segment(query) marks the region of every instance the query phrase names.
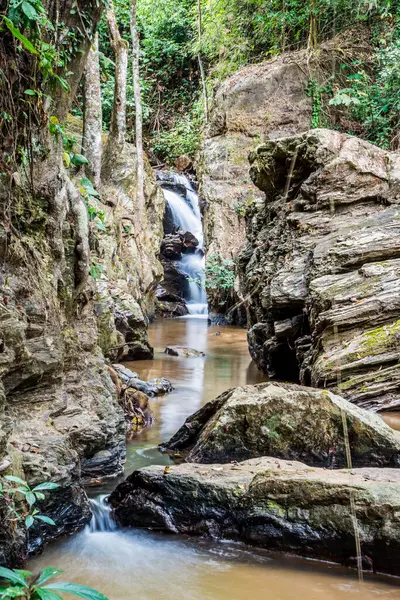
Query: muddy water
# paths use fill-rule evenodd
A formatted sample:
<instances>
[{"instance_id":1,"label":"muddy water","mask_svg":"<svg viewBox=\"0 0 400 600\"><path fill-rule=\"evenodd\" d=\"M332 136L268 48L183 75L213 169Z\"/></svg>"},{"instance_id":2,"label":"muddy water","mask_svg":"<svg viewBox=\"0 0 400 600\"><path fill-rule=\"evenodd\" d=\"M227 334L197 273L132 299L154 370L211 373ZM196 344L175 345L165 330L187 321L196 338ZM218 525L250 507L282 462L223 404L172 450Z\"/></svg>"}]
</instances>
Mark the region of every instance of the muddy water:
<instances>
[{"instance_id":1,"label":"muddy water","mask_svg":"<svg viewBox=\"0 0 400 600\"><path fill-rule=\"evenodd\" d=\"M76 536L50 546L42 556L31 561L30 568L37 570L48 564L65 570L62 578L90 585L100 590L113 600L288 600L372 600L378 597L383 600L399 600L400 579L369 577L360 585L355 572L335 566L259 551L228 542L223 543L175 536L164 536L141 530L92 532L88 528ZM170 395L152 400L152 406L157 420L154 428L142 432L128 447L126 472L148 464L165 464L168 458L158 453L156 445L170 436L194 410L229 387L262 381L262 376L254 367L249 358L244 330L237 328L207 327L207 320L199 318L190 318L155 323L151 328L150 337L156 351L154 360L131 363L130 367L137 371L142 378L147 379L163 375L173 382L175 389ZM206 353L206 358L181 359L167 356L163 352L166 346L172 344L190 346Z\"/></svg>"}]
</instances>

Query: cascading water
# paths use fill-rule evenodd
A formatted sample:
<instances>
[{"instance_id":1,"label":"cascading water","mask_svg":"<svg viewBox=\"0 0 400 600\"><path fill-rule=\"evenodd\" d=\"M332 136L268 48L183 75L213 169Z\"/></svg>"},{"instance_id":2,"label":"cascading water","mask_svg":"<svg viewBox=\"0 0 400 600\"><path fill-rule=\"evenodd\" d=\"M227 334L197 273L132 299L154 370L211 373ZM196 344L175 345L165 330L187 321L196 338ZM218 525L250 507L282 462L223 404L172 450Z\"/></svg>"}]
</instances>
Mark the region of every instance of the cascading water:
<instances>
[{"instance_id":1,"label":"cascading water","mask_svg":"<svg viewBox=\"0 0 400 600\"><path fill-rule=\"evenodd\" d=\"M197 250L193 253L184 254L178 262L180 271L186 275L188 284L185 299L190 315L207 315L208 311L205 287L205 271L204 240L201 215L198 195L188 178L184 175L171 172L167 175L163 173L158 173L158 178L176 230L193 234L197 239L199 243ZM178 186L185 190L184 196L173 189L173 185Z\"/></svg>"},{"instance_id":2,"label":"cascading water","mask_svg":"<svg viewBox=\"0 0 400 600\"><path fill-rule=\"evenodd\" d=\"M117 530L117 525L111 515L111 510L107 500L109 495L99 495L96 499L91 499L90 502L92 513L92 518L85 529L85 533L105 532Z\"/></svg>"}]
</instances>

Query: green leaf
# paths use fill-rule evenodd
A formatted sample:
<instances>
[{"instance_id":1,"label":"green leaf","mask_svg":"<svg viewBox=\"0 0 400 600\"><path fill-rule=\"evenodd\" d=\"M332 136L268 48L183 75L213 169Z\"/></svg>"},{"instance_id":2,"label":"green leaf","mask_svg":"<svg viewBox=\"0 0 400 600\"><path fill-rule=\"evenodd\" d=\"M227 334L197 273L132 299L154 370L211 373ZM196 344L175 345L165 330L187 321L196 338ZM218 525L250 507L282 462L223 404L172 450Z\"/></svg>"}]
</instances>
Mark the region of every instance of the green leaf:
<instances>
[{"instance_id":1,"label":"green leaf","mask_svg":"<svg viewBox=\"0 0 400 600\"><path fill-rule=\"evenodd\" d=\"M32 515L28 515L25 519L25 525L28 530L33 524L34 522L34 519Z\"/></svg>"},{"instance_id":2,"label":"green leaf","mask_svg":"<svg viewBox=\"0 0 400 600\"><path fill-rule=\"evenodd\" d=\"M13 24L12 21L3 15L3 19L7 27L10 31L14 37L18 39L26 50L31 53L36 55L39 54L29 39L24 36Z\"/></svg>"},{"instance_id":3,"label":"green leaf","mask_svg":"<svg viewBox=\"0 0 400 600\"><path fill-rule=\"evenodd\" d=\"M8 580L12 582L13 583L18 584L26 588L28 587L28 585L24 576L17 572L4 567L0 567L0 578Z\"/></svg>"},{"instance_id":4,"label":"green leaf","mask_svg":"<svg viewBox=\"0 0 400 600\"><path fill-rule=\"evenodd\" d=\"M23 597L26 598L26 589L20 586L9 586L9 585L5 587L4 588L0 586L0 598L3 599L10 599Z\"/></svg>"},{"instance_id":5,"label":"green leaf","mask_svg":"<svg viewBox=\"0 0 400 600\"><path fill-rule=\"evenodd\" d=\"M36 501L36 497L34 493L30 492L27 492L25 496L27 502L30 507L34 505Z\"/></svg>"},{"instance_id":6,"label":"green leaf","mask_svg":"<svg viewBox=\"0 0 400 600\"><path fill-rule=\"evenodd\" d=\"M77 165L75 166L80 166L84 164L89 164L88 160L82 155L80 154L74 154L71 159L72 164Z\"/></svg>"},{"instance_id":7,"label":"green leaf","mask_svg":"<svg viewBox=\"0 0 400 600\"><path fill-rule=\"evenodd\" d=\"M21 8L24 13L27 17L29 19L34 21L38 19L39 16L37 12L34 7L30 3L26 1L22 3Z\"/></svg>"},{"instance_id":8,"label":"green leaf","mask_svg":"<svg viewBox=\"0 0 400 600\"><path fill-rule=\"evenodd\" d=\"M63 600L61 596L55 592L42 588L35 588L35 592L40 599L43 600Z\"/></svg>"},{"instance_id":9,"label":"green leaf","mask_svg":"<svg viewBox=\"0 0 400 600\"><path fill-rule=\"evenodd\" d=\"M41 500L45 499L45 495L41 492L34 492L37 499L40 500Z\"/></svg>"},{"instance_id":10,"label":"green leaf","mask_svg":"<svg viewBox=\"0 0 400 600\"><path fill-rule=\"evenodd\" d=\"M60 487L59 484L51 482L44 482L34 487L32 491L35 492L37 491L52 490L56 489Z\"/></svg>"},{"instance_id":11,"label":"green leaf","mask_svg":"<svg viewBox=\"0 0 400 600\"><path fill-rule=\"evenodd\" d=\"M47 524L51 525L56 526L56 524L53 519L45 515L36 515L36 517L35 518Z\"/></svg>"},{"instance_id":12,"label":"green leaf","mask_svg":"<svg viewBox=\"0 0 400 600\"><path fill-rule=\"evenodd\" d=\"M100 221L97 221L95 224L98 229L102 231L107 231L107 229L105 225L105 224Z\"/></svg>"},{"instance_id":13,"label":"green leaf","mask_svg":"<svg viewBox=\"0 0 400 600\"><path fill-rule=\"evenodd\" d=\"M25 481L18 477L14 476L10 476L6 475L4 478L9 481L10 481L27 486L27 484Z\"/></svg>"},{"instance_id":14,"label":"green leaf","mask_svg":"<svg viewBox=\"0 0 400 600\"><path fill-rule=\"evenodd\" d=\"M63 573L63 571L53 567L49 566L43 569L35 583L35 586L39 586L41 585L50 579L62 573Z\"/></svg>"},{"instance_id":15,"label":"green leaf","mask_svg":"<svg viewBox=\"0 0 400 600\"><path fill-rule=\"evenodd\" d=\"M24 91L24 94L31 96L35 96L37 92L31 89L28 89Z\"/></svg>"},{"instance_id":16,"label":"green leaf","mask_svg":"<svg viewBox=\"0 0 400 600\"><path fill-rule=\"evenodd\" d=\"M78 584L66 582L58 582L45 586L41 589L48 589L57 591L64 592L77 596L86 600L108 600L106 596L90 587Z\"/></svg>"},{"instance_id":17,"label":"green leaf","mask_svg":"<svg viewBox=\"0 0 400 600\"><path fill-rule=\"evenodd\" d=\"M27 570L19 569L14 569L15 572L19 574L24 578L26 579L32 575L32 572Z\"/></svg>"}]
</instances>

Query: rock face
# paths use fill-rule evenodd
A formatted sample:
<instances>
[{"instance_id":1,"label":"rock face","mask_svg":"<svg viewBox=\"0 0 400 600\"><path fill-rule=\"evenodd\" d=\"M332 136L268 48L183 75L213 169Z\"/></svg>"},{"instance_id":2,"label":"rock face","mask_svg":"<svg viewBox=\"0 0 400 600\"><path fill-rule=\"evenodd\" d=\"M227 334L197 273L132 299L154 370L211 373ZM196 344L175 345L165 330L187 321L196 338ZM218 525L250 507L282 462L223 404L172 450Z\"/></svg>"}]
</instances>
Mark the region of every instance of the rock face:
<instances>
[{"instance_id":1,"label":"rock face","mask_svg":"<svg viewBox=\"0 0 400 600\"><path fill-rule=\"evenodd\" d=\"M271 456L302 461L309 465L332 467L347 466L346 449L343 427L343 418L347 424L352 463L356 466L400 466L400 436L384 423L379 416L355 406L330 392L286 384L266 383L228 390L188 418L185 423L163 448L169 451L182 453L189 462L209 463L242 460L259 456Z\"/></svg>"},{"instance_id":2,"label":"rock face","mask_svg":"<svg viewBox=\"0 0 400 600\"><path fill-rule=\"evenodd\" d=\"M400 158L357 138L327 130L314 130L305 134L265 142L250 156L252 180L266 195L254 204L247 219L247 244L240 256L241 290L249 298L248 309L250 320L249 342L251 354L261 369L273 378L295 381L318 387L331 387L358 405L376 410L400 406L399 351L400 307L399 303L400 211Z\"/></svg>"},{"instance_id":3,"label":"rock face","mask_svg":"<svg viewBox=\"0 0 400 600\"><path fill-rule=\"evenodd\" d=\"M263 196L253 183L249 175L248 155L264 138L271 139L306 131L310 125L312 103L305 91L308 79L307 58L304 52L286 54L261 64L247 66L220 84L215 93L209 126L206 130L196 165L200 193L203 203L205 241L208 255L219 255L230 259L235 258L245 240L245 215L251 205ZM218 302L209 294L212 309L218 312Z\"/></svg>"},{"instance_id":4,"label":"rock face","mask_svg":"<svg viewBox=\"0 0 400 600\"><path fill-rule=\"evenodd\" d=\"M205 465L185 464L170 467L167 473L165 467L153 466L136 471L117 487L110 498L117 519L124 526L148 527L168 532L232 539L265 548L284 551L346 564L355 564L356 551L351 503L353 498L364 562L377 571L399 574L400 552L400 469L358 469L351 471L328 471L317 468L309 468L300 463L260 457L234 465Z\"/></svg>"},{"instance_id":5,"label":"rock face","mask_svg":"<svg viewBox=\"0 0 400 600\"><path fill-rule=\"evenodd\" d=\"M59 483L61 487L42 504L41 511L55 520L57 527L41 525L31 529L27 547L26 534L5 516L5 529L0 540L0 562L14 564L18 556L21 561L27 553L39 550L45 540L80 529L90 518L89 503L83 486L122 474L125 455L126 424L123 409L119 403L114 384L106 367L101 349L110 356L152 357L146 334L147 321L146 310L151 310L151 295L162 272L157 256L161 241L164 200L151 173L147 173L146 200L149 207L147 237L135 237L134 233L139 227L135 218L135 151L128 145L101 190L101 200L96 200L97 209L104 211L105 230L97 230L94 222L89 223L86 204L62 164L62 159L51 155L35 170L35 200L17 187L14 195L29 218L21 231L14 235L11 228L0 227L0 258L2 265L0 286L0 462L9 465L0 473L18 475L33 485L47 481ZM0 183L0 202L7 205L8 191ZM99 266L100 278L88 278L88 273Z\"/></svg>"}]
</instances>

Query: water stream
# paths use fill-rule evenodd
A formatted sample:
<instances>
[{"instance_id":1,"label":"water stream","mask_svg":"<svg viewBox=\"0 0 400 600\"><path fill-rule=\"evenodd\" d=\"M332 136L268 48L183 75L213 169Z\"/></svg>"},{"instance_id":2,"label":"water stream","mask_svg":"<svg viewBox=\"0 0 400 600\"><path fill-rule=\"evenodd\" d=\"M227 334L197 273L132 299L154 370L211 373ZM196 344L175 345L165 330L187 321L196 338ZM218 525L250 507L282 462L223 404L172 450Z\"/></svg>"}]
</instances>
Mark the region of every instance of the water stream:
<instances>
[{"instance_id":1,"label":"water stream","mask_svg":"<svg viewBox=\"0 0 400 600\"><path fill-rule=\"evenodd\" d=\"M207 315L207 299L205 289L205 273L204 240L201 215L198 195L190 181L185 175L173 173L169 173L169 180L181 186L185 189L185 198L177 192L172 190L168 187L163 186L163 181L160 182L168 208L169 208L176 230L184 232L189 232L193 234L199 242L196 252L192 253L184 254L179 262L179 270L187 276L188 280L188 293L185 299L187 304L189 314L199 315L200 314Z\"/></svg>"},{"instance_id":2,"label":"water stream","mask_svg":"<svg viewBox=\"0 0 400 600\"><path fill-rule=\"evenodd\" d=\"M221 542L170 535L163 535L140 529L125 531L116 528L108 510L106 496L116 485L115 481L95 490L90 490L94 515L91 524L79 534L50 545L42 555L30 561L29 567L36 571L47 564L65 570L61 578L90 585L102 591L112 600L266 600L371 600L375 599L394 600L399 598L399 579L367 576L363 584L358 581L356 572L336 566L253 549L231 542ZM149 464L167 464L169 458L159 453L156 446L160 441L168 439L192 412L229 387L262 381L263 376L249 359L245 330L234 327L208 327L205 319L192 317L157 322L150 327L150 339L156 350L154 361L137 361L129 365L145 380L162 375L170 378L176 388L171 394L151 400L157 423L150 429L144 430L128 447L126 473ZM205 358L184 358L167 356L163 351L168 344L191 346L207 353Z\"/></svg>"}]
</instances>

